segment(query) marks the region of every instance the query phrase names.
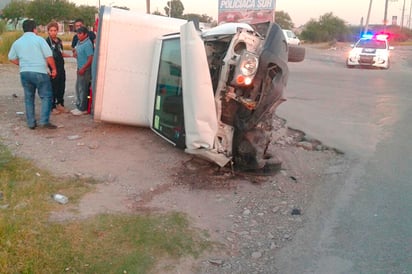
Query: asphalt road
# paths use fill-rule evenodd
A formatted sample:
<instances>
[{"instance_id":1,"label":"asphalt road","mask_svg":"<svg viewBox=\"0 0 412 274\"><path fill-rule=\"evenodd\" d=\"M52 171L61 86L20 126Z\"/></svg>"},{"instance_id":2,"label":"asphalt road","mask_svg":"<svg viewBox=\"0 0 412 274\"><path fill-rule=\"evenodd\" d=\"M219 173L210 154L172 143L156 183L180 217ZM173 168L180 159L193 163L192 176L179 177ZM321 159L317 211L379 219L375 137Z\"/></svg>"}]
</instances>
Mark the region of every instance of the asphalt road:
<instances>
[{"instance_id":1,"label":"asphalt road","mask_svg":"<svg viewBox=\"0 0 412 274\"><path fill-rule=\"evenodd\" d=\"M343 152L346 160L339 165L331 168L329 178L320 188L315 190L314 202L307 214L308 222L289 246L281 250L276 257L276 264L280 273L412 273L412 122L412 47L398 47L392 53L392 67L388 70L362 69L346 69L345 62L346 49L330 50L322 50L308 49L304 63L290 64L290 73L287 95L288 101L279 107L277 114L287 120L289 126L305 131L308 135Z\"/></svg>"}]
</instances>

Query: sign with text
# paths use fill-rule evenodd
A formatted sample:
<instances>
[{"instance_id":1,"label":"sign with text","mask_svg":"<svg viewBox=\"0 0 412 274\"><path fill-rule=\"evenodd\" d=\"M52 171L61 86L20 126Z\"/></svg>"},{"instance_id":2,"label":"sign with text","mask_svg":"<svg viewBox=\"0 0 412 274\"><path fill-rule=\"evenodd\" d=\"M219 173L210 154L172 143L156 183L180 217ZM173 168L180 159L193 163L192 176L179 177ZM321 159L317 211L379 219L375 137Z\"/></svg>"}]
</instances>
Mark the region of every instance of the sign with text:
<instances>
[{"instance_id":1,"label":"sign with text","mask_svg":"<svg viewBox=\"0 0 412 274\"><path fill-rule=\"evenodd\" d=\"M274 17L276 0L219 0L218 15L218 23L237 22L243 22L252 24L266 22L274 22Z\"/></svg>"}]
</instances>

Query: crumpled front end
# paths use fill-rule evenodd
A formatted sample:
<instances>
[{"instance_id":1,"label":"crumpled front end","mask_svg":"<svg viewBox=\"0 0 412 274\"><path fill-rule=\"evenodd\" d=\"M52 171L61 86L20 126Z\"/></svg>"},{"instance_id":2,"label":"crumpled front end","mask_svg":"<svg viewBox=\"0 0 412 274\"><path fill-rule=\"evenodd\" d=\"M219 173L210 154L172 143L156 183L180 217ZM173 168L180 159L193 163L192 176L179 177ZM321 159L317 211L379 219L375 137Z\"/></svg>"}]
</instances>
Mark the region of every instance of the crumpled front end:
<instances>
[{"instance_id":1,"label":"crumpled front end","mask_svg":"<svg viewBox=\"0 0 412 274\"><path fill-rule=\"evenodd\" d=\"M218 133L215 141L218 151L233 158L235 168L242 170L265 170L270 169L274 166L278 167L279 163L268 155L267 150L271 140L272 122L276 108L283 100L283 93L287 83L288 75L288 47L281 29L277 24L271 24L264 38L256 32L245 29L239 30L229 41L227 37L221 37L205 42L214 89L219 125Z\"/></svg>"}]
</instances>

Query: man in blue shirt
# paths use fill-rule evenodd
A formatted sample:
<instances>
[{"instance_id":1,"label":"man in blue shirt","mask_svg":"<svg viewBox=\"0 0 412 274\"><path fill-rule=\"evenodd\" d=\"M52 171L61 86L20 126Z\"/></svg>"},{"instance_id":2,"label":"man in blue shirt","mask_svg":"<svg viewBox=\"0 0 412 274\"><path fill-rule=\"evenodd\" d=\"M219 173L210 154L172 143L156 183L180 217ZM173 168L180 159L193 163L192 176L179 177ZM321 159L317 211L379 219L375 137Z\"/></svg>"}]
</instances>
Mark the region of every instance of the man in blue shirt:
<instances>
[{"instance_id":1,"label":"man in blue shirt","mask_svg":"<svg viewBox=\"0 0 412 274\"><path fill-rule=\"evenodd\" d=\"M57 74L56 68L51 49L43 38L37 35L37 30L35 20L24 20L23 27L24 34L12 44L8 57L11 62L19 66L20 70L20 77L24 92L26 114L27 124L30 129L35 129L37 125L35 114L35 96L36 88L41 99L41 107L39 127L44 128L53 129L58 128L49 122L50 114L52 103L52 90L50 77L54 78ZM51 68L50 76L48 66Z\"/></svg>"},{"instance_id":2,"label":"man in blue shirt","mask_svg":"<svg viewBox=\"0 0 412 274\"><path fill-rule=\"evenodd\" d=\"M88 109L88 103L89 87L91 80L91 69L93 58L94 51L93 46L88 36L88 29L85 27L81 27L77 29L77 35L79 40L75 48L77 61L77 68L76 91L76 108L70 112L74 115L81 115L88 114L87 107Z\"/></svg>"}]
</instances>

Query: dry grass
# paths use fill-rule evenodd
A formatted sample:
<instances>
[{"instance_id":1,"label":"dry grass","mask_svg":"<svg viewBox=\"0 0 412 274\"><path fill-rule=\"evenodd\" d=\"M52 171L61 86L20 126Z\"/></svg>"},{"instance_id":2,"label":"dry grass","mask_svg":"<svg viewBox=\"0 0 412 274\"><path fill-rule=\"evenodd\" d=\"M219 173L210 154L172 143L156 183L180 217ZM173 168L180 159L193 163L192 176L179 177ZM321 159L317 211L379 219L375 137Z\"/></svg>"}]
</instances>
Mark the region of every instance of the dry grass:
<instances>
[{"instance_id":1,"label":"dry grass","mask_svg":"<svg viewBox=\"0 0 412 274\"><path fill-rule=\"evenodd\" d=\"M0 63L8 63L8 53L10 49L13 42L22 35L22 32L6 32L1 35L0 44Z\"/></svg>"},{"instance_id":2,"label":"dry grass","mask_svg":"<svg viewBox=\"0 0 412 274\"><path fill-rule=\"evenodd\" d=\"M54 193L61 193L69 197L70 204L76 204L83 195L92 190L97 182L91 179L57 178L45 171L37 168L29 161L15 157L0 143L0 273L61 273L67 271L79 273L147 273L162 259L177 259L184 256L197 256L210 245L205 236L190 228L186 217L177 213L165 215L101 215L85 220L77 220L60 223L50 221L51 212L58 211L67 206L56 203L50 196Z\"/></svg>"},{"instance_id":3,"label":"dry grass","mask_svg":"<svg viewBox=\"0 0 412 274\"><path fill-rule=\"evenodd\" d=\"M11 47L12 43L22 35L22 32L16 32L5 32L1 34L0 41L0 64L2 64L9 63L8 58L8 53ZM73 33L65 33L65 34L58 36L62 39L63 43L64 50L71 50L71 42L73 35ZM43 37L47 37L47 33L39 33L39 35Z\"/></svg>"}]
</instances>

